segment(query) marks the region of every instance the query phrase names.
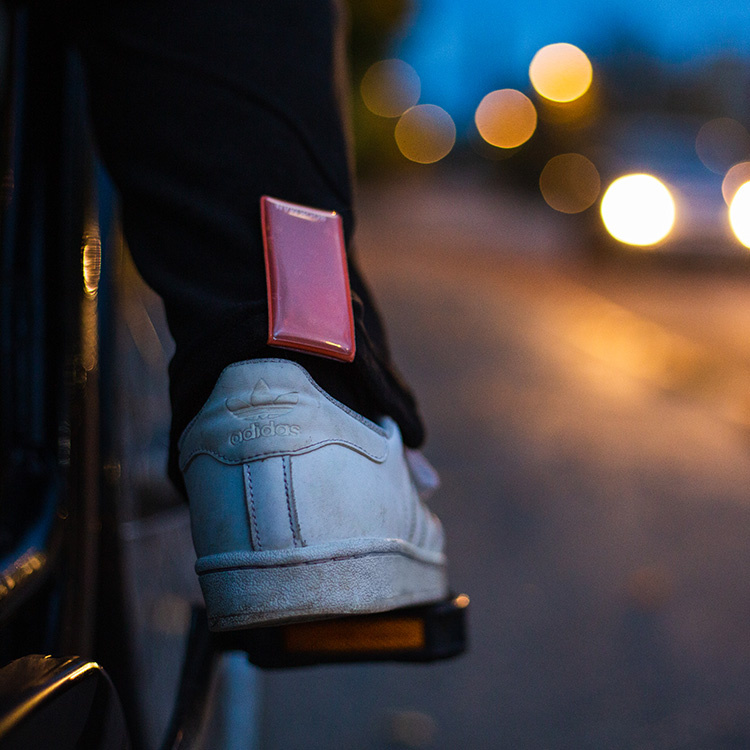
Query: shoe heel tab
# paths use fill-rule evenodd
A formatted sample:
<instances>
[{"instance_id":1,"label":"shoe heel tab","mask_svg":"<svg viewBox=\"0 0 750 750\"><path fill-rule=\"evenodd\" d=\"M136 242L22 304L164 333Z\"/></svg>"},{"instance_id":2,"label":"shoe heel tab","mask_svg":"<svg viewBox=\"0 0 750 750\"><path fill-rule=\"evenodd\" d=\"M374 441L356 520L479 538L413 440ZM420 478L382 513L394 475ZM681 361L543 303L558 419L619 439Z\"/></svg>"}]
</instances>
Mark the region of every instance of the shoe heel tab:
<instances>
[{"instance_id":1,"label":"shoe heel tab","mask_svg":"<svg viewBox=\"0 0 750 750\"><path fill-rule=\"evenodd\" d=\"M190 432L208 408L216 399L221 392L228 392L245 387L245 382L252 380L252 370L270 364L277 364L292 368L296 368L312 385L317 387L303 367L295 362L278 358L263 358L239 361L226 366L221 372L210 394L199 411L187 425L178 440L178 450L182 450ZM262 379L264 374L267 378L271 374L264 369L262 374L257 379ZM241 368L240 375L241 383L237 384L238 376L238 368Z\"/></svg>"},{"instance_id":2,"label":"shoe heel tab","mask_svg":"<svg viewBox=\"0 0 750 750\"><path fill-rule=\"evenodd\" d=\"M237 363L224 369L206 403L185 430L178 443L180 467L184 473L192 457L201 453L211 455L223 463L234 464L268 457L306 452L328 444L337 444L349 447L377 462L382 462L387 454L389 441L387 431L332 398L319 387L303 367L287 360L263 359Z\"/></svg>"}]
</instances>

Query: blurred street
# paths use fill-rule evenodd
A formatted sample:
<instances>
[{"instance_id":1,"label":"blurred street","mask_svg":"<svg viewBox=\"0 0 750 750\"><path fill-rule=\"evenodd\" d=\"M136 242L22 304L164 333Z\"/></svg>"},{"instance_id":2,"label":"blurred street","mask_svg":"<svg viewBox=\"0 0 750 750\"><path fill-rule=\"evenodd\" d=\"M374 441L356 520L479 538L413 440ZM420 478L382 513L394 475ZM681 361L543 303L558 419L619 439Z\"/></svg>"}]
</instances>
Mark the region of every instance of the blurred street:
<instances>
[{"instance_id":1,"label":"blurred street","mask_svg":"<svg viewBox=\"0 0 750 750\"><path fill-rule=\"evenodd\" d=\"M750 564L750 269L590 259L566 216L462 182L367 186L362 192L357 248L389 324L397 362L419 396L430 433L426 453L441 473L444 486L431 503L447 528L453 588L471 595L471 652L464 658L435 666L374 666L317 668L264 675L262 747L321 749L413 748L540 749L750 748L750 591L746 572Z\"/></svg>"},{"instance_id":2,"label":"blurred street","mask_svg":"<svg viewBox=\"0 0 750 750\"><path fill-rule=\"evenodd\" d=\"M121 3L54 8L52 3L0 3L0 289L0 442L0 744L198 750L750 750L750 3L735 0L496 3L492 0L334 0L329 3ZM340 216L347 258L361 267L390 332L393 359L420 403L429 438L423 450L443 481L428 503L445 525L452 597L469 596L467 654L435 664L348 664L272 670L255 665L354 658L418 643L434 655L431 633L411 611L383 629L369 617L330 622L212 635L207 629L306 617L407 599L376 580L379 572L433 563L435 533L413 511L406 469L366 431L279 367L232 369L198 412L221 366L261 352L269 316L282 339L306 351L345 351L347 320L338 267ZM354 364L309 368L320 384L370 416L372 402L356 379L370 365L360 349ZM173 484L165 473L172 437L170 394L184 480ZM380 537L408 535L420 552L406 562ZM362 501L380 489L398 494L398 514ZM337 584L326 607L315 603L330 571ZM374 385L392 384L392 372L370 367ZM429 572L411 574L410 591L423 592ZM381 338L369 319L356 336ZM212 606L208 619L196 566Z\"/></svg>"}]
</instances>

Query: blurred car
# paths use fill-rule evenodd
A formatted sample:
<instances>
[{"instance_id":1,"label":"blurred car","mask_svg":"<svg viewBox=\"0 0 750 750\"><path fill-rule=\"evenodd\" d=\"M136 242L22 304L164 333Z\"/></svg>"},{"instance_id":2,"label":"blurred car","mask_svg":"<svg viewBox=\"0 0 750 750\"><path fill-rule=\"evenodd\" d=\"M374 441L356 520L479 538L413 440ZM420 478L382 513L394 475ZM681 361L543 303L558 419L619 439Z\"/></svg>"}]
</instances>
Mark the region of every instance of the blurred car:
<instances>
[{"instance_id":1,"label":"blurred car","mask_svg":"<svg viewBox=\"0 0 750 750\"><path fill-rule=\"evenodd\" d=\"M595 244L599 247L709 257L745 257L748 251L731 222L728 202L743 182L750 179L750 167L734 169L734 180L725 180L722 164L729 168L734 158L742 165L743 143L728 143L731 133L722 138L722 128L717 126L714 133L697 141L699 134L704 134L706 123L720 123L716 120L664 114L641 114L619 117L604 129L596 159L602 182L600 210L589 212ZM739 139L745 129L737 122Z\"/></svg>"}]
</instances>

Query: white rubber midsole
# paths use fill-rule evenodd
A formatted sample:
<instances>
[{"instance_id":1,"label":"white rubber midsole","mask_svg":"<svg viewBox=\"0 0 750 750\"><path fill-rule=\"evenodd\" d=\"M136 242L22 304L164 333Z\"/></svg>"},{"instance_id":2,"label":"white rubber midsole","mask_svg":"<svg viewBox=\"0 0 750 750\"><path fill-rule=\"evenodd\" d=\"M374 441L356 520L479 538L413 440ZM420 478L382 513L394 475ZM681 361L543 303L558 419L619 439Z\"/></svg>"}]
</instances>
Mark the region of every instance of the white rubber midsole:
<instances>
[{"instance_id":1,"label":"white rubber midsole","mask_svg":"<svg viewBox=\"0 0 750 750\"><path fill-rule=\"evenodd\" d=\"M444 554L418 548L400 539L360 539L292 549L226 553L200 558L196 565L208 612L209 625L212 630L227 630L292 621L350 614L371 613L440 600L448 595Z\"/></svg>"}]
</instances>

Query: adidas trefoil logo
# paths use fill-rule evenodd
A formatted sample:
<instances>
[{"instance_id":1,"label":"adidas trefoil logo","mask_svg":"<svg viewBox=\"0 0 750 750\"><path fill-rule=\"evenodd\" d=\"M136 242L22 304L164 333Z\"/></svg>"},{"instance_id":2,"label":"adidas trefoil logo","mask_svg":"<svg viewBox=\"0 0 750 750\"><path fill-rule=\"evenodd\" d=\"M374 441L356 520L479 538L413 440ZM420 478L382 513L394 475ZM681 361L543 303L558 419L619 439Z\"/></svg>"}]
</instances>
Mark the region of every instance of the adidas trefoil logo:
<instances>
[{"instance_id":1,"label":"adidas trefoil logo","mask_svg":"<svg viewBox=\"0 0 750 750\"><path fill-rule=\"evenodd\" d=\"M234 397L227 399L225 403L228 410L238 419L266 420L281 416L291 411L299 401L299 395L295 392L290 392L278 394L274 394L264 380L260 379L249 396Z\"/></svg>"}]
</instances>

